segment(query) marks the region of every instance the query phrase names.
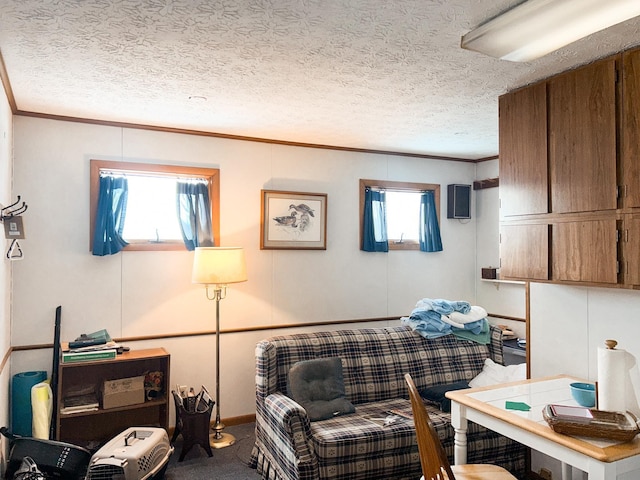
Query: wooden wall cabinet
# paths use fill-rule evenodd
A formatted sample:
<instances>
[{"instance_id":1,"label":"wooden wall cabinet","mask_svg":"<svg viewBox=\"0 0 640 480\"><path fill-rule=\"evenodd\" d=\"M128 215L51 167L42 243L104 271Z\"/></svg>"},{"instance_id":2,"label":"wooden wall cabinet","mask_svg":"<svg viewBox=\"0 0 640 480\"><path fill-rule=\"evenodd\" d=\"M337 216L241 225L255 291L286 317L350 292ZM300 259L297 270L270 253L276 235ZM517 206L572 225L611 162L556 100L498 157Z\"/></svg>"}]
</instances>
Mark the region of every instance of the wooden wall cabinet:
<instances>
[{"instance_id":1,"label":"wooden wall cabinet","mask_svg":"<svg viewBox=\"0 0 640 480\"><path fill-rule=\"evenodd\" d=\"M62 441L83 446L94 447L105 441L110 439L130 426L155 426L167 429L169 420L169 392L170 356L162 347L153 349L135 350L118 355L114 360L88 361L73 363L60 363L57 395L58 401L56 423L56 439ZM60 413L65 398L73 391L83 386L93 385L98 393L105 381L139 376L152 371L160 371L163 375L163 386L161 395L154 399L140 404L126 406L104 410L101 403L99 410L89 412L65 414Z\"/></svg>"},{"instance_id":2,"label":"wooden wall cabinet","mask_svg":"<svg viewBox=\"0 0 640 480\"><path fill-rule=\"evenodd\" d=\"M553 280L562 281L617 284L618 279L617 241L618 237L617 223L615 218L609 219L568 221L552 225L551 267Z\"/></svg>"},{"instance_id":3,"label":"wooden wall cabinet","mask_svg":"<svg viewBox=\"0 0 640 480\"><path fill-rule=\"evenodd\" d=\"M500 99L501 278L640 288L640 49L634 49L504 95Z\"/></svg>"},{"instance_id":4,"label":"wooden wall cabinet","mask_svg":"<svg viewBox=\"0 0 640 480\"><path fill-rule=\"evenodd\" d=\"M623 205L627 208L640 207L640 49L622 53L622 73L621 132L621 161L623 176L622 183Z\"/></svg>"},{"instance_id":5,"label":"wooden wall cabinet","mask_svg":"<svg viewBox=\"0 0 640 480\"><path fill-rule=\"evenodd\" d=\"M624 264L623 270L625 283L634 286L640 286L640 213L625 215L624 226L622 234L621 242L623 250Z\"/></svg>"},{"instance_id":6,"label":"wooden wall cabinet","mask_svg":"<svg viewBox=\"0 0 640 480\"><path fill-rule=\"evenodd\" d=\"M500 162L500 216L507 216L529 214L540 214L548 212L547 124L546 83L541 83L501 96L499 100L499 140Z\"/></svg>"},{"instance_id":7,"label":"wooden wall cabinet","mask_svg":"<svg viewBox=\"0 0 640 480\"><path fill-rule=\"evenodd\" d=\"M549 249L549 226L545 224L509 224L502 225L500 233L501 270L501 278L523 278L535 280L549 280Z\"/></svg>"},{"instance_id":8,"label":"wooden wall cabinet","mask_svg":"<svg viewBox=\"0 0 640 480\"><path fill-rule=\"evenodd\" d=\"M616 209L617 205L616 89L616 59L608 59L555 77L548 81L549 122L549 156L551 211L555 213L583 212Z\"/></svg>"}]
</instances>

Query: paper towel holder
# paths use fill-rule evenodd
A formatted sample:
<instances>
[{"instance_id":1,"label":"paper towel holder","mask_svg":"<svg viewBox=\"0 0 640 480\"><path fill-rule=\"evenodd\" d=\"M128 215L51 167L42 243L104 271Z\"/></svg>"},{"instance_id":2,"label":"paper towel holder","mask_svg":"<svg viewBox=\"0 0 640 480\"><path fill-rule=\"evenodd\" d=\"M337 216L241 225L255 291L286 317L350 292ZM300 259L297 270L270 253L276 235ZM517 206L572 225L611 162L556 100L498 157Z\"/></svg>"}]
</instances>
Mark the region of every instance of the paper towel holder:
<instances>
[{"instance_id":1,"label":"paper towel holder","mask_svg":"<svg viewBox=\"0 0 640 480\"><path fill-rule=\"evenodd\" d=\"M609 349L614 350L617 345L618 342L617 341L612 339L607 339L609 340L605 340L605 344L608 350Z\"/></svg>"}]
</instances>

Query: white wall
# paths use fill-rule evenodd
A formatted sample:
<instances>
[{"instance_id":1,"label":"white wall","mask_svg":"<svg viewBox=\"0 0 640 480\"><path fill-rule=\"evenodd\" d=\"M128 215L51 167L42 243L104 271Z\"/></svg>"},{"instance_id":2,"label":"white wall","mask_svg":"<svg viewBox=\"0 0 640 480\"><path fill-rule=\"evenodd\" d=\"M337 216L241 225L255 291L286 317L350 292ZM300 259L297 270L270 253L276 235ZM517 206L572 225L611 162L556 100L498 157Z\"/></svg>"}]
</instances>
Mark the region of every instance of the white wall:
<instances>
[{"instance_id":1,"label":"white wall","mask_svg":"<svg viewBox=\"0 0 640 480\"><path fill-rule=\"evenodd\" d=\"M446 219L446 184L474 182L476 166L470 163L304 148L23 117L15 117L14 193L22 195L30 207L25 218L27 237L23 244L25 259L14 266L13 346L52 343L54 308L62 304L62 339L70 339L82 333L105 328L116 338L214 329L214 304L206 300L203 288L190 283L192 252L126 252L108 257L95 257L89 254L89 159L100 159L218 167L221 171L221 245L239 245L246 249L249 281L232 287L221 305L221 329L408 315L418 299L425 297L474 300L476 284L476 219L465 223ZM441 224L444 252L427 254L416 252L365 253L359 250L359 205L358 180L362 178L439 183L443 186ZM259 250L260 189L328 193L327 251ZM222 417L232 417L254 413L254 348L257 341L272 334L289 333L289 330L267 331L223 335L221 349ZM210 336L141 342L131 347L165 346L171 354L171 383L214 386L214 339ZM51 368L51 350L16 352L12 357L12 372Z\"/></svg>"},{"instance_id":2,"label":"white wall","mask_svg":"<svg viewBox=\"0 0 640 480\"><path fill-rule=\"evenodd\" d=\"M14 202L11 196L11 177L13 134L12 113L3 88L0 83L0 208ZM11 263L4 256L10 243L3 240L0 244L3 248L2 253L3 259L0 263L0 367L3 360L8 357L11 344L10 342L11 330L10 305L11 294L10 290L11 272ZM0 425L9 425L9 397L10 375L9 362L0 371ZM3 468L5 464L3 460L7 452L7 446L5 440L0 438L0 476L4 475Z\"/></svg>"},{"instance_id":3,"label":"white wall","mask_svg":"<svg viewBox=\"0 0 640 480\"><path fill-rule=\"evenodd\" d=\"M610 288L596 288L565 286L546 284L531 284L530 298L531 308L531 325L530 338L532 377L539 377L563 373L597 382L597 349L604 346L604 341L609 338L618 340L618 347L626 350L638 359L640 355L640 292ZM561 476L559 463L535 454L531 460L534 468L543 465L552 470L555 478ZM582 479L580 472L574 472L574 479Z\"/></svg>"},{"instance_id":4,"label":"white wall","mask_svg":"<svg viewBox=\"0 0 640 480\"><path fill-rule=\"evenodd\" d=\"M525 289L523 284L497 283L481 280L481 271L482 267L499 267L499 188L489 188L474 191L477 232L477 252L475 268L476 288L476 302L489 312L497 315L525 319ZM499 170L498 160L492 160L478 163L476 176L479 181L499 177ZM508 320L501 318L490 318L490 322L496 324L504 324L510 327L519 338L526 338L526 324L523 322Z\"/></svg>"}]
</instances>

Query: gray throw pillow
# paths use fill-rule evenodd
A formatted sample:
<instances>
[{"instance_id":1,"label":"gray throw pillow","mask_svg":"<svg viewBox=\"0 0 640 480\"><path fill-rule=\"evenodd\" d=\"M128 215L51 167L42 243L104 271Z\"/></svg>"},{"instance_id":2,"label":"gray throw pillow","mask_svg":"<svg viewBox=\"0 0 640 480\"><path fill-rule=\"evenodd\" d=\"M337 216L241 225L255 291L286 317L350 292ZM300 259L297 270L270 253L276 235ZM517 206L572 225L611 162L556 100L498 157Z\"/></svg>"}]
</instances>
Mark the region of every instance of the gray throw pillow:
<instances>
[{"instance_id":1,"label":"gray throw pillow","mask_svg":"<svg viewBox=\"0 0 640 480\"><path fill-rule=\"evenodd\" d=\"M310 421L322 420L331 418L337 415L355 412L355 407L346 399L344 386L341 360L337 357L301 361L294 364L289 371L287 387L289 396L303 407L306 411Z\"/></svg>"}]
</instances>

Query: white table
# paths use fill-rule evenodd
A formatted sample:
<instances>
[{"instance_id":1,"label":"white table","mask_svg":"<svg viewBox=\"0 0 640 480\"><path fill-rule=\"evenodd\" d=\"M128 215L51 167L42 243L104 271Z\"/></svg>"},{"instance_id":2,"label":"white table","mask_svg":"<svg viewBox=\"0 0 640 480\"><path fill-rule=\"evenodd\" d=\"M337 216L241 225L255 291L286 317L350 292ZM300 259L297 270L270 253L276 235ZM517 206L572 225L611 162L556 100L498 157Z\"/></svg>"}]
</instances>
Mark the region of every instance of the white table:
<instances>
[{"instance_id":1,"label":"white table","mask_svg":"<svg viewBox=\"0 0 640 480\"><path fill-rule=\"evenodd\" d=\"M446 396L451 399L452 425L455 431L454 464L465 464L467 460L467 421L475 422L562 462L563 466L562 476L564 480L571 480L572 466L588 473L589 480L640 479L640 434L632 441L624 443L564 435L556 433L549 427L542 415L543 407L547 404L577 405L570 395L569 383L579 380L568 376L563 375L488 387L447 392ZM532 407L530 411L505 410L506 400L525 403Z\"/></svg>"}]
</instances>

